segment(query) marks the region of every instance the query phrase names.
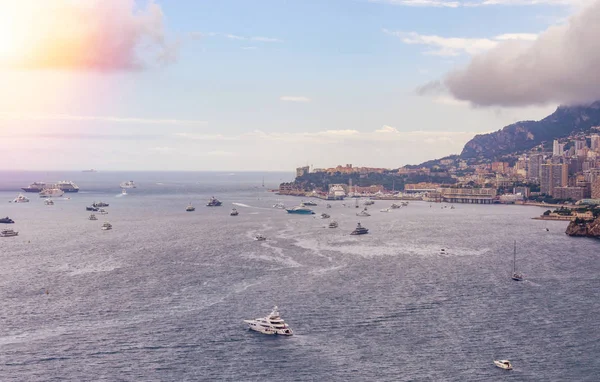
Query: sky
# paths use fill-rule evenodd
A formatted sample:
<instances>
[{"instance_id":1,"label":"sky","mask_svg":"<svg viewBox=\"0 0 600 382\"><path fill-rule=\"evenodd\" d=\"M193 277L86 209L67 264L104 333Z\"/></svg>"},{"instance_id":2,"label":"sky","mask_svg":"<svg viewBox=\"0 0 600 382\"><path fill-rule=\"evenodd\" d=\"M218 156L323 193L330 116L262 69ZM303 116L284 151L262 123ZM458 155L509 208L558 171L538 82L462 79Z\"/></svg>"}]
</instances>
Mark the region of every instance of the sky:
<instances>
[{"instance_id":1,"label":"sky","mask_svg":"<svg viewBox=\"0 0 600 382\"><path fill-rule=\"evenodd\" d=\"M558 105L590 102L600 98L600 38L600 0L482 0L456 1L434 0L123 0L0 0L0 134L1 170L78 170L245 171L287 171L306 164L319 168L349 163L359 166L395 168L457 153L473 135L494 131L520 120L538 120L553 112Z\"/></svg>"}]
</instances>

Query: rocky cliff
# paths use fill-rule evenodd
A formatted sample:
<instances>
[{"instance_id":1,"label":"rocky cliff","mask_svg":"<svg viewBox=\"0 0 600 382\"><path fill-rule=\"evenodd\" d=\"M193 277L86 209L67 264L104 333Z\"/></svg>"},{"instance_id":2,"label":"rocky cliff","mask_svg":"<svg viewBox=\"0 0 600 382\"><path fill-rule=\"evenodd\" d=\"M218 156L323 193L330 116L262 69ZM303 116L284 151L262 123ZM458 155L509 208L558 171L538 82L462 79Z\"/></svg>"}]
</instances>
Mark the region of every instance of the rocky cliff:
<instances>
[{"instance_id":1,"label":"rocky cliff","mask_svg":"<svg viewBox=\"0 0 600 382\"><path fill-rule=\"evenodd\" d=\"M565 233L570 236L589 237L593 237L600 238L600 218L596 218L595 220L586 222L585 221L577 220L571 221L566 230Z\"/></svg>"},{"instance_id":2,"label":"rocky cliff","mask_svg":"<svg viewBox=\"0 0 600 382\"><path fill-rule=\"evenodd\" d=\"M493 133L477 135L466 144L460 156L465 159L479 157L492 159L498 156L530 149L546 141L567 137L573 133L589 131L592 127L600 126L600 100L589 105L581 106L561 106L551 115L539 121L524 121L509 125Z\"/></svg>"}]
</instances>

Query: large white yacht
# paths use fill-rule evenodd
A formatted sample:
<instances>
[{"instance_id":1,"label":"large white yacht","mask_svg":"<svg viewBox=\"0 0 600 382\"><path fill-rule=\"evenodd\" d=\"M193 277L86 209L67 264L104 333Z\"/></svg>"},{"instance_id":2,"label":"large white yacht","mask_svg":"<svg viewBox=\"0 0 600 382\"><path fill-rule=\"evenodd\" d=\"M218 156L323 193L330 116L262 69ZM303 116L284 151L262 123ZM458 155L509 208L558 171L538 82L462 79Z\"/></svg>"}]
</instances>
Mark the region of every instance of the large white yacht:
<instances>
[{"instance_id":1,"label":"large white yacht","mask_svg":"<svg viewBox=\"0 0 600 382\"><path fill-rule=\"evenodd\" d=\"M39 194L40 197L45 198L56 197L60 197L64 195L64 191L58 188L44 188Z\"/></svg>"},{"instance_id":2,"label":"large white yacht","mask_svg":"<svg viewBox=\"0 0 600 382\"><path fill-rule=\"evenodd\" d=\"M293 335L293 331L284 321L280 316L276 305L268 316L262 318L258 318L253 320L244 320L245 323L249 324L249 329L254 330L260 332L264 334L281 335L289 336Z\"/></svg>"},{"instance_id":3,"label":"large white yacht","mask_svg":"<svg viewBox=\"0 0 600 382\"><path fill-rule=\"evenodd\" d=\"M127 181L120 183L120 187L124 189L131 188L136 188L134 181L130 180L131 181Z\"/></svg>"},{"instance_id":4,"label":"large white yacht","mask_svg":"<svg viewBox=\"0 0 600 382\"><path fill-rule=\"evenodd\" d=\"M0 231L0 237L9 237L18 236L18 232L15 231L11 229L4 229Z\"/></svg>"}]
</instances>

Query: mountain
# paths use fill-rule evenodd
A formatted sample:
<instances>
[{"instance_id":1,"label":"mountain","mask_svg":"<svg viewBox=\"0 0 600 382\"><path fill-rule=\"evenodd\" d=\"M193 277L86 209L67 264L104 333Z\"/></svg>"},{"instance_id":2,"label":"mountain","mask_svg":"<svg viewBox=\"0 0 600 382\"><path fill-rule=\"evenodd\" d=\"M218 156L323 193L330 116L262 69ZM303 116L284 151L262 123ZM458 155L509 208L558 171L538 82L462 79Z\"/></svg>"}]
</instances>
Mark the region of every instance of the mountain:
<instances>
[{"instance_id":1,"label":"mountain","mask_svg":"<svg viewBox=\"0 0 600 382\"><path fill-rule=\"evenodd\" d=\"M480 157L490 159L503 155L530 149L546 141L567 137L576 133L587 133L592 127L600 126L600 100L584 106L561 106L551 115L539 121L522 121L507 126L493 133L477 135L465 145L460 157L464 159Z\"/></svg>"}]
</instances>

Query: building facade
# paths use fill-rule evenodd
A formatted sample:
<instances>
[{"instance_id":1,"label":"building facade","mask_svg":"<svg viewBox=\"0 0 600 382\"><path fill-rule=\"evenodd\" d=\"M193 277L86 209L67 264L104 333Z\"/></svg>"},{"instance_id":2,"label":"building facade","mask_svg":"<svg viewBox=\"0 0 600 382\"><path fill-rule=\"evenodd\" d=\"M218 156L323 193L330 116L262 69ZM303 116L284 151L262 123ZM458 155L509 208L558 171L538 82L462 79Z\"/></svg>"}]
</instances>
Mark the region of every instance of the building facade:
<instances>
[{"instance_id":1,"label":"building facade","mask_svg":"<svg viewBox=\"0 0 600 382\"><path fill-rule=\"evenodd\" d=\"M542 194L545 194L550 196L554 196L553 193L555 187L566 187L568 184L568 164L561 164L545 163L547 164L542 164L541 169L540 190Z\"/></svg>"}]
</instances>

